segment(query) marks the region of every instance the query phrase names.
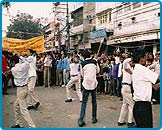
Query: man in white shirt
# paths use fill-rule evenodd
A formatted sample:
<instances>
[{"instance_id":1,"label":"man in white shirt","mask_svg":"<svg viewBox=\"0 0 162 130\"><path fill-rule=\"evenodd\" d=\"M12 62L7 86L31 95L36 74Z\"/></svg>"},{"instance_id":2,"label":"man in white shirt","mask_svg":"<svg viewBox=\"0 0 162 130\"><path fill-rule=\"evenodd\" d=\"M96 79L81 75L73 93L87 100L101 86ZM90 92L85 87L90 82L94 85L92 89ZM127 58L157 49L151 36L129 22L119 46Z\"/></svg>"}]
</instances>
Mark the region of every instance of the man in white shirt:
<instances>
[{"instance_id":1,"label":"man in white shirt","mask_svg":"<svg viewBox=\"0 0 162 130\"><path fill-rule=\"evenodd\" d=\"M83 84L82 82L83 88L83 96L82 103L81 107L80 116L78 120L78 125L81 127L85 125L85 120L84 120L86 109L86 107L88 99L89 93L91 93L92 99L92 123L96 123L97 121L97 109L96 92L96 88L98 83L96 78L96 74L99 73L99 67L96 60L90 58L90 52L87 50L86 49L83 53L83 56L85 60L81 63L81 74L83 77Z\"/></svg>"},{"instance_id":2,"label":"man in white shirt","mask_svg":"<svg viewBox=\"0 0 162 130\"><path fill-rule=\"evenodd\" d=\"M29 64L25 62L23 63L19 63L19 58L16 56L14 56L11 60L12 67L11 71L14 78L14 82L17 87L17 98L14 104L15 121L15 125L11 127L14 128L19 128L23 127L23 123L22 116L28 124L30 128L34 128L36 127L28 111L26 102L28 93L28 89L27 85L28 81L29 68L30 68Z\"/></svg>"},{"instance_id":3,"label":"man in white shirt","mask_svg":"<svg viewBox=\"0 0 162 130\"><path fill-rule=\"evenodd\" d=\"M36 60L35 51L31 49L28 49L28 55L30 55L26 58L25 58L21 56L20 57L21 60L28 62L30 66L29 70L29 74L28 89L28 108L27 108L28 110L33 109L37 109L40 104L37 96L34 90L36 82L36 75L37 77L36 70Z\"/></svg>"},{"instance_id":4,"label":"man in white shirt","mask_svg":"<svg viewBox=\"0 0 162 130\"><path fill-rule=\"evenodd\" d=\"M50 88L51 78L51 73L52 63L52 59L51 55L47 53L47 54L44 61L44 87L48 86L46 87Z\"/></svg>"},{"instance_id":5,"label":"man in white shirt","mask_svg":"<svg viewBox=\"0 0 162 130\"><path fill-rule=\"evenodd\" d=\"M135 123L133 121L133 109L134 103L131 91L132 73L133 70L131 66L132 66L132 59L130 58L128 58L124 60L123 65L123 72L122 87L121 91L123 98L123 103L122 105L120 114L118 122L118 126L121 126L126 124L125 119L126 121L127 112L128 114L128 125L127 123L128 128L130 128L135 127Z\"/></svg>"},{"instance_id":6,"label":"man in white shirt","mask_svg":"<svg viewBox=\"0 0 162 130\"><path fill-rule=\"evenodd\" d=\"M152 110L151 100L152 92L152 87L156 89L157 89L160 87L160 83L157 83L159 76L157 73L153 72L146 67L145 68L146 61L146 57L144 49L140 49L142 48L136 50L134 56L133 60L135 64L135 65L132 76L134 93L134 97L133 98L135 102L133 110L133 114L138 128L151 128L153 127Z\"/></svg>"},{"instance_id":7,"label":"man in white shirt","mask_svg":"<svg viewBox=\"0 0 162 130\"><path fill-rule=\"evenodd\" d=\"M70 92L70 90L69 90L72 86L73 85L75 84L77 94L79 98L80 102L82 102L82 99L81 86L79 83L79 72L78 71L79 63L77 63L76 58L78 57L75 57L71 59L70 68L70 76L71 76L70 80L67 84L66 86L66 90L67 100L66 98L65 102L72 102L72 98Z\"/></svg>"},{"instance_id":8,"label":"man in white shirt","mask_svg":"<svg viewBox=\"0 0 162 130\"><path fill-rule=\"evenodd\" d=\"M28 51L29 57L27 59L30 65L29 74L28 90L29 92L28 104L29 104L28 108L30 111L30 105L32 109L32 106L34 106L34 109L37 109L40 104L38 98L38 97L35 92L34 90L36 82L36 75L37 77L36 70L36 58L35 53L32 49L28 49Z\"/></svg>"}]
</instances>

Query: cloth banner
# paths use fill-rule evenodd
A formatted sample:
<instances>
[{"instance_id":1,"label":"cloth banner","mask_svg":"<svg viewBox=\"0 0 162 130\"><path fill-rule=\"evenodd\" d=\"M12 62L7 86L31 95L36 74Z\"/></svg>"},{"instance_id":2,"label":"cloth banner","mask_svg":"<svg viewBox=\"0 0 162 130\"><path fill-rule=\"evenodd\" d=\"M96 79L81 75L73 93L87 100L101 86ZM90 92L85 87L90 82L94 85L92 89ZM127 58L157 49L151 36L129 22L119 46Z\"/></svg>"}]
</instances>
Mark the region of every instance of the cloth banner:
<instances>
[{"instance_id":1,"label":"cloth banner","mask_svg":"<svg viewBox=\"0 0 162 130\"><path fill-rule=\"evenodd\" d=\"M2 50L10 52L19 52L21 54L27 54L27 50L29 49L33 49L34 50L38 53L43 53L45 51L44 44L44 36L40 36L36 37L26 40L17 39L13 38L6 38L6 37L2 39Z\"/></svg>"}]
</instances>

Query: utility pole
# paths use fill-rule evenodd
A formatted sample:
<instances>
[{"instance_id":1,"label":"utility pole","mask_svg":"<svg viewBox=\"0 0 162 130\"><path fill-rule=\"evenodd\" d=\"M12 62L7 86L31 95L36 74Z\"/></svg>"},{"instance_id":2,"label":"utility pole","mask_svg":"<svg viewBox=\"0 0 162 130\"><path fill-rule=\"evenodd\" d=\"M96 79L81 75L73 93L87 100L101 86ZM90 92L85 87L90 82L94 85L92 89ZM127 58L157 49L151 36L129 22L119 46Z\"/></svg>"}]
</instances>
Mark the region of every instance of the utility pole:
<instances>
[{"instance_id":1,"label":"utility pole","mask_svg":"<svg viewBox=\"0 0 162 130\"><path fill-rule=\"evenodd\" d=\"M67 11L66 9L67 13L66 11L67 15L66 25L67 27L66 31L67 33L67 46L66 44L67 48L67 52L70 52L70 30L69 17L69 13L68 2L66 3L67 7Z\"/></svg>"},{"instance_id":2,"label":"utility pole","mask_svg":"<svg viewBox=\"0 0 162 130\"><path fill-rule=\"evenodd\" d=\"M64 2L63 4L59 2L55 2L54 5L55 7L55 16L59 14L60 13L66 13L66 30L65 30L67 34L67 38L66 43L67 52L70 52L70 30L69 15L69 9L68 5L69 6L67 1L64 5ZM58 6L63 5L67 7L65 7L63 8ZM60 9L60 11L56 10L56 9ZM60 42L59 45L61 48ZM66 12L65 10L66 8ZM61 10L62 9L64 10Z\"/></svg>"}]
</instances>

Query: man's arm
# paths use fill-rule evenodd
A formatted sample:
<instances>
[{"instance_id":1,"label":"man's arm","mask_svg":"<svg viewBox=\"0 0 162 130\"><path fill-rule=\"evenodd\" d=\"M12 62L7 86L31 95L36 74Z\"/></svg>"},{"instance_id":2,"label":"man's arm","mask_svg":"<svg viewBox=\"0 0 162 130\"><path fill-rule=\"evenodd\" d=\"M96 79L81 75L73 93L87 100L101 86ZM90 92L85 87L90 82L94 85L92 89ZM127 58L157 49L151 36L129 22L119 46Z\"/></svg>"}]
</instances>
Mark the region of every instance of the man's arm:
<instances>
[{"instance_id":1,"label":"man's arm","mask_svg":"<svg viewBox=\"0 0 162 130\"><path fill-rule=\"evenodd\" d=\"M97 75L100 71L100 69L98 64L97 62L97 68L96 73Z\"/></svg>"},{"instance_id":2,"label":"man's arm","mask_svg":"<svg viewBox=\"0 0 162 130\"><path fill-rule=\"evenodd\" d=\"M152 83L152 87L156 90L159 90L160 86L160 81L159 83L153 84Z\"/></svg>"},{"instance_id":3,"label":"man's arm","mask_svg":"<svg viewBox=\"0 0 162 130\"><path fill-rule=\"evenodd\" d=\"M84 76L83 71L82 65L80 63L80 73L82 77Z\"/></svg>"},{"instance_id":4,"label":"man's arm","mask_svg":"<svg viewBox=\"0 0 162 130\"><path fill-rule=\"evenodd\" d=\"M124 70L130 74L132 74L132 71L130 69L126 69Z\"/></svg>"}]
</instances>

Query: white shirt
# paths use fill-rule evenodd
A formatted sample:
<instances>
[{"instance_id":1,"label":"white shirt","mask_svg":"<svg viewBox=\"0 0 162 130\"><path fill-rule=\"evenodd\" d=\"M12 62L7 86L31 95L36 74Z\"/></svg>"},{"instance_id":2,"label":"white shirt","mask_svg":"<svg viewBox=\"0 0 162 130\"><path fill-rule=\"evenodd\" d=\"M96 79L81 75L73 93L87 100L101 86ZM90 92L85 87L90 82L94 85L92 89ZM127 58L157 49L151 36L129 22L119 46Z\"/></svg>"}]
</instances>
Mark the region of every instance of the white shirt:
<instances>
[{"instance_id":1,"label":"white shirt","mask_svg":"<svg viewBox=\"0 0 162 130\"><path fill-rule=\"evenodd\" d=\"M70 75L78 75L78 70L79 64L77 63L78 64L74 63L71 63L70 66Z\"/></svg>"},{"instance_id":2,"label":"white shirt","mask_svg":"<svg viewBox=\"0 0 162 130\"><path fill-rule=\"evenodd\" d=\"M154 72L160 75L160 65L159 61L156 62L151 65L147 67L150 69L154 69Z\"/></svg>"},{"instance_id":3,"label":"white shirt","mask_svg":"<svg viewBox=\"0 0 162 130\"><path fill-rule=\"evenodd\" d=\"M52 59L47 57L45 57L44 64L44 66L52 67Z\"/></svg>"},{"instance_id":4,"label":"white shirt","mask_svg":"<svg viewBox=\"0 0 162 130\"><path fill-rule=\"evenodd\" d=\"M18 63L14 66L16 67L11 68L11 71L14 78L14 82L16 86L22 86L27 84L28 82L28 75L29 69L30 67L28 63Z\"/></svg>"},{"instance_id":5,"label":"white shirt","mask_svg":"<svg viewBox=\"0 0 162 130\"><path fill-rule=\"evenodd\" d=\"M132 75L125 70L126 69L130 69L132 72L132 69L129 63L131 60L131 58L128 58L124 60L123 65L123 74L122 83L126 83L131 84L132 80Z\"/></svg>"},{"instance_id":6,"label":"white shirt","mask_svg":"<svg viewBox=\"0 0 162 130\"><path fill-rule=\"evenodd\" d=\"M132 76L133 83L134 95L133 99L136 101L146 101L151 102L152 90L152 83L155 84L157 80L159 75L154 72L153 72L146 67L143 66L139 64L136 64L133 71Z\"/></svg>"},{"instance_id":7,"label":"white shirt","mask_svg":"<svg viewBox=\"0 0 162 130\"><path fill-rule=\"evenodd\" d=\"M95 60L88 58L84 61L83 62L81 69L81 74L83 77L83 83L82 83L84 88L87 90L94 90L97 86L98 83L96 78L96 74L99 73L99 67L96 60Z\"/></svg>"},{"instance_id":8,"label":"white shirt","mask_svg":"<svg viewBox=\"0 0 162 130\"><path fill-rule=\"evenodd\" d=\"M37 74L36 73L36 57L32 56L27 56L29 57L25 58L21 56L20 55L20 59L21 59L26 62L28 62L30 66L29 73L29 78L34 76L35 78Z\"/></svg>"},{"instance_id":9,"label":"white shirt","mask_svg":"<svg viewBox=\"0 0 162 130\"><path fill-rule=\"evenodd\" d=\"M118 77L122 77L122 72L123 74L122 69L123 64L121 63L119 64L118 73Z\"/></svg>"},{"instance_id":10,"label":"white shirt","mask_svg":"<svg viewBox=\"0 0 162 130\"><path fill-rule=\"evenodd\" d=\"M116 64L120 63L120 59L117 55L115 58L115 62Z\"/></svg>"}]
</instances>

